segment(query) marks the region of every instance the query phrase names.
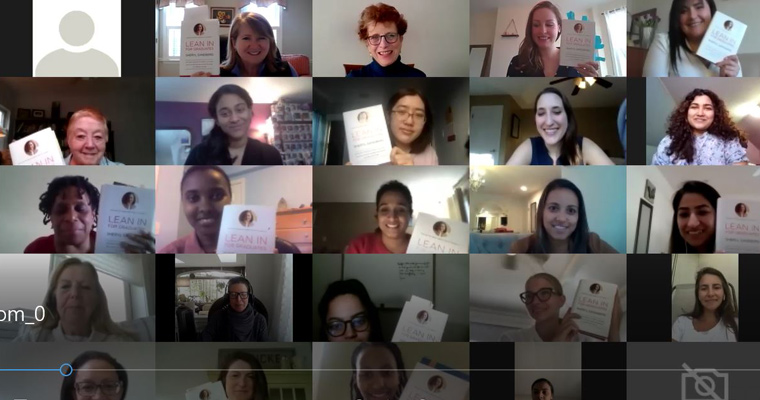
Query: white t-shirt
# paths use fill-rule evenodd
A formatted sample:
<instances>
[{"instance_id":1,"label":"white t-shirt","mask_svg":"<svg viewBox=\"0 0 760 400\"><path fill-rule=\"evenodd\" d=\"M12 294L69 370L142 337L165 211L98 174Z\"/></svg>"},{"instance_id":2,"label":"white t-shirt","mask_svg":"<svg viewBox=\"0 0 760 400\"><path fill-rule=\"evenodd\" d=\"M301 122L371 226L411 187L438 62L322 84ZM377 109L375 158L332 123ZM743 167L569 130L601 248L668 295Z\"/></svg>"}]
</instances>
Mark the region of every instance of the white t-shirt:
<instances>
[{"instance_id":1,"label":"white t-shirt","mask_svg":"<svg viewBox=\"0 0 760 400\"><path fill-rule=\"evenodd\" d=\"M737 342L735 333L729 331L727 327L722 320L714 327L708 331L700 332L696 331L693 325L692 318L687 316L679 316L673 325L672 330L672 339L681 342ZM738 328L738 319L736 319L737 326Z\"/></svg>"},{"instance_id":2,"label":"white t-shirt","mask_svg":"<svg viewBox=\"0 0 760 400\"><path fill-rule=\"evenodd\" d=\"M543 340L536 331L535 326L515 331L509 331L502 334L499 341L502 342L543 342ZM595 342L600 340L598 340L582 334L577 334L573 341L576 342Z\"/></svg>"}]
</instances>

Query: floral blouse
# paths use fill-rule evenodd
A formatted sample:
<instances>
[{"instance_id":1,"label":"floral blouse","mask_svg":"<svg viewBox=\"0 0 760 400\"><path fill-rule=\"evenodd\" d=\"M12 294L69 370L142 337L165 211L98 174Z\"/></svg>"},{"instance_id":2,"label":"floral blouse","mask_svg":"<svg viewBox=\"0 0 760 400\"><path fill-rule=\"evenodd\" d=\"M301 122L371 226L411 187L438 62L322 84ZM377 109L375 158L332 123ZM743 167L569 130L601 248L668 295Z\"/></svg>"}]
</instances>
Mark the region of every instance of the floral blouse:
<instances>
[{"instance_id":1,"label":"floral blouse","mask_svg":"<svg viewBox=\"0 0 760 400\"><path fill-rule=\"evenodd\" d=\"M741 144L738 138L726 141L707 132L694 138L694 156L692 162L688 164L687 160L678 158L676 154L668 156L667 152L671 144L671 135L666 135L660 142L652 160L652 165L729 165L740 162L747 162L746 150Z\"/></svg>"}]
</instances>

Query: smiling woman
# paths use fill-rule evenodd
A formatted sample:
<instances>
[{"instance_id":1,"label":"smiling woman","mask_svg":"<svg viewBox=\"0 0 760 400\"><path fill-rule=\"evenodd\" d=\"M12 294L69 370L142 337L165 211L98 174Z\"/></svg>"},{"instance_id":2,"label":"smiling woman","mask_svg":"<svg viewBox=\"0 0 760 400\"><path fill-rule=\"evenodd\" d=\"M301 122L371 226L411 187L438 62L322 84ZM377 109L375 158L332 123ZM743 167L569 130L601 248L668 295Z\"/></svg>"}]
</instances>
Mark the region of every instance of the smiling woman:
<instances>
[{"instance_id":1,"label":"smiling woman","mask_svg":"<svg viewBox=\"0 0 760 400\"><path fill-rule=\"evenodd\" d=\"M70 152L69 156L64 161L70 165L124 165L110 160L105 156L106 146L109 140L109 131L106 117L101 112L94 108L88 107L75 112L69 119L66 129L66 142Z\"/></svg>"},{"instance_id":2,"label":"smiling woman","mask_svg":"<svg viewBox=\"0 0 760 400\"><path fill-rule=\"evenodd\" d=\"M715 268L705 267L697 273L694 292L695 297L693 310L678 317L672 328L672 340L682 342L737 342L738 328L737 308L735 302L735 294L723 274Z\"/></svg>"},{"instance_id":3,"label":"smiling woman","mask_svg":"<svg viewBox=\"0 0 760 400\"><path fill-rule=\"evenodd\" d=\"M406 252L411 236L406 233L413 212L412 207L412 196L409 188L400 182L393 180L382 185L376 194L376 211L375 218L379 227L374 232L364 234L352 240L344 251L349 254L402 254Z\"/></svg>"}]
</instances>

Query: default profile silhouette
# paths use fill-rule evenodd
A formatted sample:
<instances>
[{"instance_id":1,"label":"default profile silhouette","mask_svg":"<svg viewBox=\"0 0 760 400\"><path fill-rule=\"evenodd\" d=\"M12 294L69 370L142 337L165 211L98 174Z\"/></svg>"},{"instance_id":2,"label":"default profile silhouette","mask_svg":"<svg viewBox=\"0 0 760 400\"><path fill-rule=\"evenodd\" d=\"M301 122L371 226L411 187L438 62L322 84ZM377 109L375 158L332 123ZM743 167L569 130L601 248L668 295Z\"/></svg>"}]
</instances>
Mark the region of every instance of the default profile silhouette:
<instances>
[{"instance_id":1,"label":"default profile silhouette","mask_svg":"<svg viewBox=\"0 0 760 400\"><path fill-rule=\"evenodd\" d=\"M64 49L58 49L44 56L37 65L35 77L72 77L76 76L97 77L119 77L118 67L112 58L99 50L91 49L80 52L74 52ZM81 47L89 43L94 35L95 27L93 19L86 13L81 11L72 11L63 16L59 25L59 31L62 39L70 46Z\"/></svg>"}]
</instances>

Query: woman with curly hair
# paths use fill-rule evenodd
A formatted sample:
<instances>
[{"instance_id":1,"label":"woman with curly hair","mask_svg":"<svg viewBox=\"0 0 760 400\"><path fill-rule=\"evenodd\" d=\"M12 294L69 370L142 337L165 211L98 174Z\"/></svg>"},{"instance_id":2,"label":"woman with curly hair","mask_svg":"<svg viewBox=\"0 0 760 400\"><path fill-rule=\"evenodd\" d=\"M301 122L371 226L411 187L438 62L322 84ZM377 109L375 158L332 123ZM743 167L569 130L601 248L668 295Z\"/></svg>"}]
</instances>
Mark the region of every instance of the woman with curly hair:
<instances>
[{"instance_id":1,"label":"woman with curly hair","mask_svg":"<svg viewBox=\"0 0 760 400\"><path fill-rule=\"evenodd\" d=\"M660 143L652 161L653 165L745 165L749 162L746 153L746 142L741 132L732 121L724 102L712 91L704 89L693 89L669 117L667 134Z\"/></svg>"}]
</instances>

